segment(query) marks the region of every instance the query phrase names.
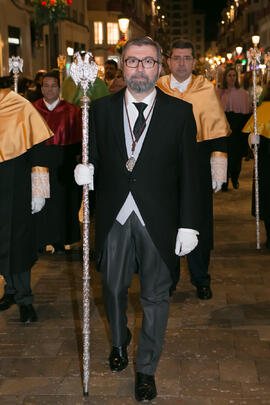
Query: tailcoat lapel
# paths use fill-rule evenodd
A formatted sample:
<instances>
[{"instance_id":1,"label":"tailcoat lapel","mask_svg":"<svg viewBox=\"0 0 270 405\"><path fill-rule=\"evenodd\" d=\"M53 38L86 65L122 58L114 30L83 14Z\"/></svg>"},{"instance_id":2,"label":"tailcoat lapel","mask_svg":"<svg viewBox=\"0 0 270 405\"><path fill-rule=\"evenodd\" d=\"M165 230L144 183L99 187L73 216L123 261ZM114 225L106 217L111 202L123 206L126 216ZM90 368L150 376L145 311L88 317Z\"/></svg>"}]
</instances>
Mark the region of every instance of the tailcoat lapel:
<instances>
[{"instance_id":1,"label":"tailcoat lapel","mask_svg":"<svg viewBox=\"0 0 270 405\"><path fill-rule=\"evenodd\" d=\"M163 96L162 98L163 93L160 89L156 87L157 93L157 97L150 123L139 155L135 165L134 172L139 165L141 161L143 162L146 156L148 160L151 155L151 151L156 143L158 143L158 139L162 132L163 124L166 123L166 118L164 112L165 104L163 104ZM164 117L164 122L163 119L163 115Z\"/></svg>"},{"instance_id":2,"label":"tailcoat lapel","mask_svg":"<svg viewBox=\"0 0 270 405\"><path fill-rule=\"evenodd\" d=\"M126 148L124 128L123 107L123 100L126 88L124 88L118 92L113 95L110 100L110 122L112 126L112 133L114 137L116 145L118 146L121 155L124 161L126 162L128 158Z\"/></svg>"}]
</instances>

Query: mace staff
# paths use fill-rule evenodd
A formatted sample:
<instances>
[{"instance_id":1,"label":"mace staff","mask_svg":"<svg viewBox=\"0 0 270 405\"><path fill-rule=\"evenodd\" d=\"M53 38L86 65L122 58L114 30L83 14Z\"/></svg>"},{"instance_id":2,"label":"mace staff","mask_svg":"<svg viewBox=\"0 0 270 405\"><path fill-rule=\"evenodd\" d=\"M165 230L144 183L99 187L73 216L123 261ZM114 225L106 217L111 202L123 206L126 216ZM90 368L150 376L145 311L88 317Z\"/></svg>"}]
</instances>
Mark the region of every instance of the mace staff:
<instances>
[{"instance_id":1,"label":"mace staff","mask_svg":"<svg viewBox=\"0 0 270 405\"><path fill-rule=\"evenodd\" d=\"M18 92L18 82L19 72L22 72L23 70L23 59L18 56L11 56L13 57L9 58L9 72L11 72L12 71L14 79L14 90L17 94Z\"/></svg>"},{"instance_id":2,"label":"mace staff","mask_svg":"<svg viewBox=\"0 0 270 405\"><path fill-rule=\"evenodd\" d=\"M249 64L251 64L253 71L252 70L253 86L253 106L254 128L254 135L256 136L258 135L257 122L257 109L256 74L256 70L257 64L260 64L261 52L257 46L259 42L260 38L259 36L253 36L252 41L254 45L254 48L250 48L247 54ZM260 227L259 204L259 187L258 164L258 146L256 143L254 146L254 169L255 191L255 206L256 228L256 247L259 251L260 247Z\"/></svg>"},{"instance_id":3,"label":"mace staff","mask_svg":"<svg viewBox=\"0 0 270 405\"><path fill-rule=\"evenodd\" d=\"M62 90L63 76L63 72L66 66L66 59L65 55L61 55L61 53L57 58L57 63L59 71L60 89L60 98L62 98Z\"/></svg>"},{"instance_id":4,"label":"mace staff","mask_svg":"<svg viewBox=\"0 0 270 405\"><path fill-rule=\"evenodd\" d=\"M89 256L90 243L89 236L90 223L89 200L89 186L84 184L83 189L83 395L88 397L88 386L90 374L90 303L89 299L90 295L90 279ZM83 60L79 52L74 54L73 62L70 69L70 74L77 87L79 83L83 91L83 97L81 98L82 106L82 163L86 165L88 164L89 151L88 147L89 109L90 98L87 96L87 92L90 82L92 86L96 79L98 71L98 67L94 60L92 53L86 52Z\"/></svg>"}]
</instances>

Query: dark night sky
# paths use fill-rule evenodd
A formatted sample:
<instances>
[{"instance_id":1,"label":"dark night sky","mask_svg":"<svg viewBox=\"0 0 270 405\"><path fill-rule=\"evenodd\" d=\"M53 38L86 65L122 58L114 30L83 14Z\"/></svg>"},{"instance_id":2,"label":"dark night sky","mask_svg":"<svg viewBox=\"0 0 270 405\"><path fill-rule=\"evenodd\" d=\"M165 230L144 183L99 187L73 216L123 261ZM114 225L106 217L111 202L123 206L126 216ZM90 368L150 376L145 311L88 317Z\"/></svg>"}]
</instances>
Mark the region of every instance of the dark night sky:
<instances>
[{"instance_id":1,"label":"dark night sky","mask_svg":"<svg viewBox=\"0 0 270 405\"><path fill-rule=\"evenodd\" d=\"M195 11L199 10L204 12L205 14L205 21L206 37L206 41L208 41L215 40L217 35L217 25L218 23L221 19L221 13L222 9L226 6L227 2L227 0L194 0L193 2Z\"/></svg>"}]
</instances>

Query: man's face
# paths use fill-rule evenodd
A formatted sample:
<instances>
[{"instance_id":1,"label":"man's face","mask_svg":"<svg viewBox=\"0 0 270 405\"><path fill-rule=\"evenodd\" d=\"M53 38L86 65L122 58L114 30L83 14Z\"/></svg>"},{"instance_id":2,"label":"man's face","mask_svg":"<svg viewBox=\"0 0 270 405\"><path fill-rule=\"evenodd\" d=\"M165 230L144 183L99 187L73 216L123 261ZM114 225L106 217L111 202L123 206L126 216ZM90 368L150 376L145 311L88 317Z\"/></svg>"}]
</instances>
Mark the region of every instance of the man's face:
<instances>
[{"instance_id":1,"label":"man's face","mask_svg":"<svg viewBox=\"0 0 270 405\"><path fill-rule=\"evenodd\" d=\"M195 64L195 60L192 55L192 49L188 48L184 49L180 49L176 48L174 49L173 49L171 57L168 60L168 65L173 76L180 82L182 82L186 80L191 74Z\"/></svg>"},{"instance_id":2,"label":"man's face","mask_svg":"<svg viewBox=\"0 0 270 405\"><path fill-rule=\"evenodd\" d=\"M131 45L126 51L124 56L123 71L123 76L128 88L135 93L144 93L148 92L155 87L155 85L160 73L161 65L157 63L157 51L155 47L151 45L145 45L141 46ZM143 62L139 62L137 67L128 67L126 63L127 59L129 59L133 61L137 59L140 60L144 60L145 68L142 63ZM152 61L151 60L155 61L152 67L147 67L147 62Z\"/></svg>"},{"instance_id":3,"label":"man's face","mask_svg":"<svg viewBox=\"0 0 270 405\"><path fill-rule=\"evenodd\" d=\"M106 64L106 62L104 67L105 73L105 79L110 80L114 79L115 78L117 69L116 68L113 64Z\"/></svg>"},{"instance_id":4,"label":"man's face","mask_svg":"<svg viewBox=\"0 0 270 405\"><path fill-rule=\"evenodd\" d=\"M59 98L60 88L59 88L57 79L52 77L45 77L43 80L43 84L41 89L45 100L47 103L51 104Z\"/></svg>"}]
</instances>

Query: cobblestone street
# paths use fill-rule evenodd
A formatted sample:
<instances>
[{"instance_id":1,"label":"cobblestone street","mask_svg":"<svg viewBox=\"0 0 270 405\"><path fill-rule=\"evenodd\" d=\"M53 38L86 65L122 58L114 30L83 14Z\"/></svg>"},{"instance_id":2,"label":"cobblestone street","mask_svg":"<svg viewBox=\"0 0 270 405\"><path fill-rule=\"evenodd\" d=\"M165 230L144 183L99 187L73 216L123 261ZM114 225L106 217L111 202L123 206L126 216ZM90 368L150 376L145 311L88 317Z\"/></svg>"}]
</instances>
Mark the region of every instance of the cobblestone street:
<instances>
[{"instance_id":1,"label":"cobblestone street","mask_svg":"<svg viewBox=\"0 0 270 405\"><path fill-rule=\"evenodd\" d=\"M264 248L265 236L262 223L262 251L256 251L255 219L250 215L252 162L243 162L239 190L232 190L231 185L228 192L215 194L215 249L212 256L210 271L212 278L213 300L201 301L196 298L194 287L190 284L185 258L181 262L181 280L172 299L166 341L156 376L158 396L152 403L162 405L270 405L270 251ZM91 374L88 399L82 396L81 358L82 350L82 326L81 322L82 292L80 252L75 249L65 255L43 254L33 269L33 290L39 322L24 327L19 321L19 312L16 304L0 315L0 405L126 405L138 403L134 400L134 371L133 362L141 319L138 291L138 281L136 276L131 286L128 311L129 325L133 336L129 350L130 365L123 372L114 374L110 372L107 361L110 350L109 335L102 304L100 275L94 271L94 262L92 262L91 298Z\"/></svg>"}]
</instances>

